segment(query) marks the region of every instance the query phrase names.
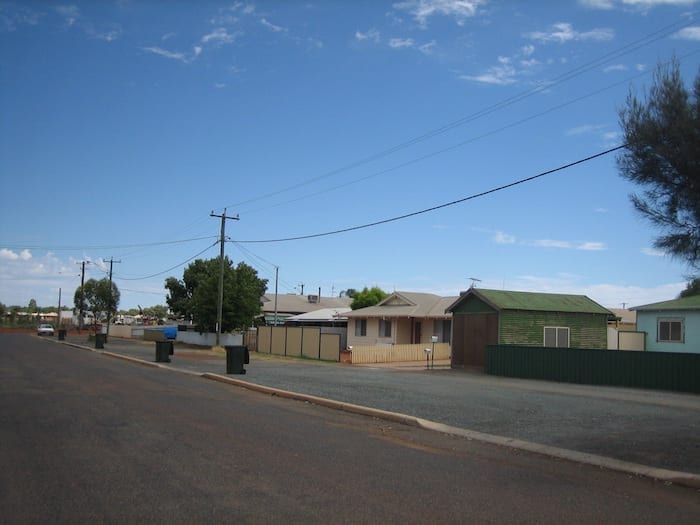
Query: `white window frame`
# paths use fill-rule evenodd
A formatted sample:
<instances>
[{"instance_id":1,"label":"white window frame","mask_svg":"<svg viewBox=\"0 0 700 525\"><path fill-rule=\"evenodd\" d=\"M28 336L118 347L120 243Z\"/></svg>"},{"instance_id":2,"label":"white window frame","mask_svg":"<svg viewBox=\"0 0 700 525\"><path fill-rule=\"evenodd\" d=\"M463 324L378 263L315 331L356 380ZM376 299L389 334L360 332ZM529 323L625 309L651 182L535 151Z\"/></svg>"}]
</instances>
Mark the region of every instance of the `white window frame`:
<instances>
[{"instance_id":1,"label":"white window frame","mask_svg":"<svg viewBox=\"0 0 700 525\"><path fill-rule=\"evenodd\" d=\"M547 347L547 330L554 330L555 344L551 347L560 348L570 348L570 327L554 326L545 326L543 332L543 346ZM563 345L560 339L560 331L566 330L566 340Z\"/></svg>"},{"instance_id":2,"label":"white window frame","mask_svg":"<svg viewBox=\"0 0 700 525\"><path fill-rule=\"evenodd\" d=\"M657 336L656 338L657 342L666 343L679 343L683 344L685 341L685 327L684 318L676 318L662 317L657 319ZM661 339L661 323L676 323L680 324L680 339L671 339L672 330L669 325L668 331L669 337L668 339Z\"/></svg>"},{"instance_id":3,"label":"white window frame","mask_svg":"<svg viewBox=\"0 0 700 525\"><path fill-rule=\"evenodd\" d=\"M358 337L366 337L367 333L367 320L365 319L355 319L355 336Z\"/></svg>"}]
</instances>

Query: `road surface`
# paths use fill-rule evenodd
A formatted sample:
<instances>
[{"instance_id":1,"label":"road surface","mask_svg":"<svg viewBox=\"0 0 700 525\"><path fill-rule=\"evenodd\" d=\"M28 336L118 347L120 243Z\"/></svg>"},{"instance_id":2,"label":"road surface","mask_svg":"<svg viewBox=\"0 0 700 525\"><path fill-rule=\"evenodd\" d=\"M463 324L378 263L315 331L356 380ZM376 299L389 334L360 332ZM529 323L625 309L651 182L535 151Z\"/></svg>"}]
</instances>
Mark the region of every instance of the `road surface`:
<instances>
[{"instance_id":1,"label":"road surface","mask_svg":"<svg viewBox=\"0 0 700 525\"><path fill-rule=\"evenodd\" d=\"M697 523L700 518L700 491L531 454L264 395L164 369L145 367L28 336L2 335L0 341L0 523L378 523Z\"/></svg>"}]
</instances>

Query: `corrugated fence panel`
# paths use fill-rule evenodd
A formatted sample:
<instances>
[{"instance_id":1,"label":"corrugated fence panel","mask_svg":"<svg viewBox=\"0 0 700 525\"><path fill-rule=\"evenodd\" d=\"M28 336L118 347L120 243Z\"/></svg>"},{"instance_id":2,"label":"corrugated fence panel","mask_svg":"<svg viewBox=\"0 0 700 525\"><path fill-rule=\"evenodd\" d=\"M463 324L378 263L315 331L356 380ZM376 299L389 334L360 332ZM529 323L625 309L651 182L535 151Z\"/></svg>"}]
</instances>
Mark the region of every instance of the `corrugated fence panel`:
<instances>
[{"instance_id":1,"label":"corrugated fence panel","mask_svg":"<svg viewBox=\"0 0 700 525\"><path fill-rule=\"evenodd\" d=\"M487 347L485 372L489 374L530 379L537 379L576 383L678 391L700 393L700 354L656 352L632 352L608 350L593 350L533 347L508 345L491 345Z\"/></svg>"},{"instance_id":2,"label":"corrugated fence panel","mask_svg":"<svg viewBox=\"0 0 700 525\"><path fill-rule=\"evenodd\" d=\"M272 327L271 344L271 353L275 355L280 355L284 356L286 352L286 327Z\"/></svg>"},{"instance_id":3,"label":"corrugated fence panel","mask_svg":"<svg viewBox=\"0 0 700 525\"><path fill-rule=\"evenodd\" d=\"M303 344L301 351L301 355L306 358L319 359L320 357L320 340L321 336L320 329L316 328L304 328Z\"/></svg>"},{"instance_id":4,"label":"corrugated fence panel","mask_svg":"<svg viewBox=\"0 0 700 525\"><path fill-rule=\"evenodd\" d=\"M302 356L302 342L304 331L304 329L300 327L286 327L286 343L285 347L287 356L298 357Z\"/></svg>"},{"instance_id":5,"label":"corrugated fence panel","mask_svg":"<svg viewBox=\"0 0 700 525\"><path fill-rule=\"evenodd\" d=\"M263 353L271 353L271 339L272 327L262 326L257 328L257 351Z\"/></svg>"},{"instance_id":6,"label":"corrugated fence panel","mask_svg":"<svg viewBox=\"0 0 700 525\"><path fill-rule=\"evenodd\" d=\"M425 343L423 344L406 344L379 346L369 345L355 345L352 349L352 364L359 364L395 362L414 361L424 361L426 358L425 348L430 348L432 352L433 347L432 343ZM450 347L449 343L436 343L434 346L435 360L444 360L450 358Z\"/></svg>"},{"instance_id":7,"label":"corrugated fence panel","mask_svg":"<svg viewBox=\"0 0 700 525\"><path fill-rule=\"evenodd\" d=\"M320 339L320 359L322 360L340 362L340 342L341 336L338 334L321 334Z\"/></svg>"}]
</instances>

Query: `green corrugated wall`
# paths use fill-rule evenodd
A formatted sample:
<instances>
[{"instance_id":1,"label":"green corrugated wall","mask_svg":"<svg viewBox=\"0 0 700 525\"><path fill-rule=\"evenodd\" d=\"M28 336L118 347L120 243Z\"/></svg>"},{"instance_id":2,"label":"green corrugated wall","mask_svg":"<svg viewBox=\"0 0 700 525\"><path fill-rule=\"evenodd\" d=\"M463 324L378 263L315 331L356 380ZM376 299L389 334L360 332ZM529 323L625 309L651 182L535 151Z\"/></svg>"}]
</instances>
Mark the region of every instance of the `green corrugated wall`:
<instances>
[{"instance_id":1,"label":"green corrugated wall","mask_svg":"<svg viewBox=\"0 0 700 525\"><path fill-rule=\"evenodd\" d=\"M584 349L607 348L607 317L603 315L559 312L541 312L505 310L500 312L499 329L499 344L510 344L540 346L544 345L544 327L568 327L570 331L570 347Z\"/></svg>"},{"instance_id":2,"label":"green corrugated wall","mask_svg":"<svg viewBox=\"0 0 700 525\"><path fill-rule=\"evenodd\" d=\"M588 349L589 350L506 345L489 345L486 350L486 373L493 375L586 384L630 387L700 393L700 354L657 352L644 352Z\"/></svg>"}]
</instances>

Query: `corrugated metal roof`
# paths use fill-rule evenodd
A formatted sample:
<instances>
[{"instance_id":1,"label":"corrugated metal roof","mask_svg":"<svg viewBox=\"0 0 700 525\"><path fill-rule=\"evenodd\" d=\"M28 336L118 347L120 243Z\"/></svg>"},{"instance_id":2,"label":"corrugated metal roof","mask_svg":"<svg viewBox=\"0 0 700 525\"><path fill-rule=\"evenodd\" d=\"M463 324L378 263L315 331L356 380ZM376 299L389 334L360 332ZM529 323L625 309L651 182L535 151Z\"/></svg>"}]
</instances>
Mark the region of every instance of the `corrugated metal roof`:
<instances>
[{"instance_id":1,"label":"corrugated metal roof","mask_svg":"<svg viewBox=\"0 0 700 525\"><path fill-rule=\"evenodd\" d=\"M511 291L482 289L471 288L448 308L452 309L470 295L474 295L498 310L513 310L559 312L602 314L613 315L610 311L584 295L578 295Z\"/></svg>"},{"instance_id":2,"label":"corrugated metal roof","mask_svg":"<svg viewBox=\"0 0 700 525\"><path fill-rule=\"evenodd\" d=\"M288 294L277 294L277 313L299 314L325 308L341 308L350 306L352 299L345 297L340 298L332 297L319 297L317 302L310 302L308 295ZM264 313L269 314L274 313L275 309L275 294L266 294L262 299L262 309Z\"/></svg>"},{"instance_id":3,"label":"corrugated metal roof","mask_svg":"<svg viewBox=\"0 0 700 525\"><path fill-rule=\"evenodd\" d=\"M286 318L287 321L323 321L346 320L346 313L352 310L348 307L341 307L337 308L326 308L292 316Z\"/></svg>"},{"instance_id":4,"label":"corrugated metal roof","mask_svg":"<svg viewBox=\"0 0 700 525\"><path fill-rule=\"evenodd\" d=\"M407 292L394 292L377 305L359 309L353 311L348 313L346 317L358 317L362 318L377 317L393 318L402 317L427 318L448 318L452 315L445 313L446 307L457 299L454 297L441 297L435 294Z\"/></svg>"},{"instance_id":5,"label":"corrugated metal roof","mask_svg":"<svg viewBox=\"0 0 700 525\"><path fill-rule=\"evenodd\" d=\"M645 305L631 308L631 310L640 311L651 311L674 310L700 310L700 295L696 296L693 296Z\"/></svg>"}]
</instances>

